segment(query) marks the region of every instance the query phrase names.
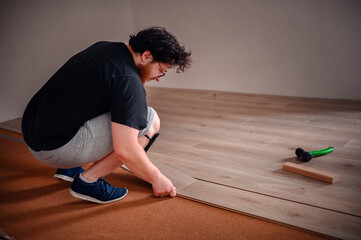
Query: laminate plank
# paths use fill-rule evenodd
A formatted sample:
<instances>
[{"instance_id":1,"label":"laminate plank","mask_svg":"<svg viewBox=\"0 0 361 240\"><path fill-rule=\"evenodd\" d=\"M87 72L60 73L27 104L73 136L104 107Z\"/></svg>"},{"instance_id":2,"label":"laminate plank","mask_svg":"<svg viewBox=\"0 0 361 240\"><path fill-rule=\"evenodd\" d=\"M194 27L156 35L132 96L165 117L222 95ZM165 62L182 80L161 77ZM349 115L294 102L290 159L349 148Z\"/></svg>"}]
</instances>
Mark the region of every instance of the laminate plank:
<instances>
[{"instance_id":1,"label":"laminate plank","mask_svg":"<svg viewBox=\"0 0 361 240\"><path fill-rule=\"evenodd\" d=\"M359 130L361 127L361 119L357 119L349 118L346 115L342 117L338 116L333 116L330 113L331 117L326 115L314 115L314 118L307 122L308 125L319 126L325 126L338 129L345 129L346 131L351 130Z\"/></svg>"},{"instance_id":2,"label":"laminate plank","mask_svg":"<svg viewBox=\"0 0 361 240\"><path fill-rule=\"evenodd\" d=\"M354 138L352 139L347 143L343 146L345 149L352 149L356 151L361 151L361 138Z\"/></svg>"},{"instance_id":3,"label":"laminate plank","mask_svg":"<svg viewBox=\"0 0 361 240\"><path fill-rule=\"evenodd\" d=\"M197 181L180 190L179 194L196 201L199 201L219 207L224 208L252 216L273 221L307 230L325 235L342 239L359 239L361 235L361 218L328 210L287 201L257 194L245 191L241 191L227 187L201 181Z\"/></svg>"},{"instance_id":4,"label":"laminate plank","mask_svg":"<svg viewBox=\"0 0 361 240\"><path fill-rule=\"evenodd\" d=\"M192 111L199 109L201 107L203 112L207 112L216 111L221 109L223 113L231 113L235 111L238 112L254 112L254 109L263 110L269 112L273 112L285 106L287 103L278 103L274 104L270 103L267 104L263 103L255 103L243 102L245 101L239 102L225 103L215 99L210 100L201 100L199 99L195 100L173 99L169 99L163 98L165 99L159 99L150 101L150 105L160 105L161 102L162 107L167 108L171 108L175 109L179 107L184 107Z\"/></svg>"},{"instance_id":5,"label":"laminate plank","mask_svg":"<svg viewBox=\"0 0 361 240\"><path fill-rule=\"evenodd\" d=\"M286 103L291 108L301 108L305 110L317 108L318 112L322 111L326 108L333 108L351 110L361 110L361 106L360 101L342 100L327 99L313 98L293 97L270 95L243 93L227 92L207 90L173 89L175 88L164 88L146 87L149 99L164 97L169 98L174 98L179 97L182 99L190 99L194 100L203 99L217 99L223 102L239 102L243 101L248 102L256 102L266 104L270 102L274 103L275 102ZM214 97L214 93L216 93L216 97Z\"/></svg>"},{"instance_id":6,"label":"laminate plank","mask_svg":"<svg viewBox=\"0 0 361 240\"><path fill-rule=\"evenodd\" d=\"M194 128L190 130L178 126L168 130L170 131L177 132L177 136L184 138L197 136L200 139L204 138L204 141L193 146L199 149L213 149L224 153L237 154L237 156L244 156L255 159L255 161L261 160L270 161L270 159L274 159L278 161L283 159L287 159L295 156L294 152L297 147L304 147L304 144L293 144L294 147L287 147L293 140L284 140L285 144L274 145L281 140L274 136L269 136L265 139L260 135L249 133L251 134L237 134L237 136L229 136L229 137L222 135L222 131L215 130L213 131L202 133L197 132ZM161 136L158 141L165 146L164 152L170 151L174 148L177 148L178 142L174 142L174 147L166 144L172 140L170 139L164 139ZM319 142L316 144L312 144L312 150L319 149L329 146ZM344 158L348 159L347 155L351 154L350 152L346 152ZM168 129L163 128L161 132L166 132ZM156 149L159 145L155 145ZM196 151L191 149L188 151ZM214 134L216 133L221 135Z\"/></svg>"},{"instance_id":7,"label":"laminate plank","mask_svg":"<svg viewBox=\"0 0 361 240\"><path fill-rule=\"evenodd\" d=\"M173 92L159 96L157 95L153 96L149 93L149 97L151 104L161 98L161 106L184 107L196 110L195 105L198 107L214 109L214 105L220 104L220 102L228 103L223 107L227 108L231 107L235 111L248 111L258 115L257 112L261 114L270 113L274 112L275 109L281 113L288 113L277 117L288 117L288 114L297 115L301 117L306 114L316 114L321 116L331 113L340 117L343 117L346 112L349 118L353 113L356 115L356 119L360 119L361 116L359 112L350 112L355 109L360 110L360 102L323 99L318 99L296 98L268 96L244 94L223 93L219 96L225 96L232 95L232 100L227 102L223 97L223 99L217 95L217 97L201 97L193 93L193 95L187 97L187 93L183 91L185 96L181 96L180 94L173 96ZM271 108L267 105L275 104L276 100L278 103L278 108L276 109ZM253 99L258 99L257 103L262 103L258 105L250 105L254 103ZM338 107L334 107L336 103ZM212 94L208 92L209 96ZM224 109L222 109L222 110L224 114Z\"/></svg>"},{"instance_id":8,"label":"laminate plank","mask_svg":"<svg viewBox=\"0 0 361 240\"><path fill-rule=\"evenodd\" d=\"M156 106L156 111L168 116L177 115L182 115L182 117L189 117L198 119L199 117L203 117L210 118L210 120L217 119L227 118L227 120L234 122L239 123L239 121L250 120L256 117L268 117L272 118L288 120L292 120L295 122L303 122L309 121L313 119L314 115L310 114L301 114L287 111L283 111L284 114L280 114L283 108L267 108L266 106L252 107L240 106L225 105L217 108L217 104L213 102L209 102L201 105L190 102L186 104L180 101L173 104L168 102L168 106L160 102L156 104L152 104L152 106Z\"/></svg>"},{"instance_id":9,"label":"laminate plank","mask_svg":"<svg viewBox=\"0 0 361 240\"><path fill-rule=\"evenodd\" d=\"M261 147L256 147L250 144L241 143L236 144L218 141L204 141L193 146L195 148L214 152L214 154L220 153L231 154L226 158L233 159L233 156L239 156L248 159L254 163L261 163L258 161L262 161L262 167L269 166L274 166L275 163L279 163L281 159L287 159L290 161L297 163L302 163L306 165L310 165L330 171L337 169L339 173L356 177L360 176L361 168L361 162L359 158L361 151L355 150L347 150L340 148L336 148L334 152L325 156L315 157L308 163L303 162L296 157L295 152L295 148L302 147L307 151L324 149L327 146L320 144L316 145L314 144L296 141L292 143L283 139L276 139L266 146Z\"/></svg>"},{"instance_id":10,"label":"laminate plank","mask_svg":"<svg viewBox=\"0 0 361 240\"><path fill-rule=\"evenodd\" d=\"M161 131L160 134L160 139L163 139L160 141L166 141L171 142L182 145L191 147L202 142L204 140L200 137L190 136L192 134L187 133L186 131L174 132L165 131Z\"/></svg>"},{"instance_id":11,"label":"laminate plank","mask_svg":"<svg viewBox=\"0 0 361 240\"><path fill-rule=\"evenodd\" d=\"M191 184L195 182L196 180L193 178L189 176L184 173L177 170L166 165L161 162L158 161L154 159L153 158L152 162L165 176L169 178L177 189L177 191L178 191Z\"/></svg>"},{"instance_id":12,"label":"laminate plank","mask_svg":"<svg viewBox=\"0 0 361 240\"><path fill-rule=\"evenodd\" d=\"M283 170L281 164L276 171L259 171L261 174L255 174L255 168L247 167L242 167L243 170L221 167L195 161L189 161L185 160L181 157L177 158L168 156L162 158L158 158L158 160L182 172L199 180L214 182L239 189L253 192L265 195L322 208L328 209L344 213L361 217L361 205L360 207L361 195L359 190L355 191L355 186L349 186L349 183L358 179L351 177L341 177L341 181L334 184L330 184L299 175L287 172ZM358 186L360 186L360 182L357 182Z\"/></svg>"},{"instance_id":13,"label":"laminate plank","mask_svg":"<svg viewBox=\"0 0 361 240\"><path fill-rule=\"evenodd\" d=\"M357 143L355 140L355 148L350 147L350 148L342 146L333 146L335 147L334 151L330 154L323 156L318 157L314 157L308 164L313 164L325 167L326 168L332 168L337 170L347 168L350 174L354 170L361 173L361 148L357 148ZM314 143L304 140L296 139L292 141L289 141L286 139L279 138L269 143L269 146L283 149L294 150L299 147L303 148L307 151L319 150L330 146L329 144L325 143L314 144ZM352 145L352 140L348 142Z\"/></svg>"},{"instance_id":14,"label":"laminate plank","mask_svg":"<svg viewBox=\"0 0 361 240\"><path fill-rule=\"evenodd\" d=\"M161 131L162 135L165 131L171 135L164 136L170 140L172 134L182 139L195 139L199 140L195 144L203 141L210 140L217 140L229 142L241 143L245 141L254 145L255 146L263 146L267 144L276 139L276 137L271 135L265 135L256 133L246 132L233 132L233 129L229 129L227 133L223 130L215 127L204 126L191 124L177 124L173 126L163 122L163 125Z\"/></svg>"},{"instance_id":15,"label":"laminate plank","mask_svg":"<svg viewBox=\"0 0 361 240\"><path fill-rule=\"evenodd\" d=\"M317 143L318 142L328 143L337 146L342 146L349 142L353 138L359 135L357 134L348 134L341 131L331 130L308 126L302 126L294 124L292 125L287 125L265 124L264 122L250 121L243 121L239 123L230 123L226 124L219 121L218 122L213 119L205 120L204 121L185 117L184 118L178 115L173 116L163 116L162 124L170 130L174 127L187 129L205 136L214 135L221 137L227 137L235 141L240 140L236 135L247 133L251 135L253 134L260 135L260 140L263 137L270 137L274 138L275 136L290 139L306 139L309 141Z\"/></svg>"},{"instance_id":16,"label":"laminate plank","mask_svg":"<svg viewBox=\"0 0 361 240\"><path fill-rule=\"evenodd\" d=\"M173 168L154 159L151 159L152 163L168 178L171 180L174 186L177 190L178 191L191 184L197 181L197 180ZM120 166L126 170L131 172L131 170L124 165Z\"/></svg>"}]
</instances>

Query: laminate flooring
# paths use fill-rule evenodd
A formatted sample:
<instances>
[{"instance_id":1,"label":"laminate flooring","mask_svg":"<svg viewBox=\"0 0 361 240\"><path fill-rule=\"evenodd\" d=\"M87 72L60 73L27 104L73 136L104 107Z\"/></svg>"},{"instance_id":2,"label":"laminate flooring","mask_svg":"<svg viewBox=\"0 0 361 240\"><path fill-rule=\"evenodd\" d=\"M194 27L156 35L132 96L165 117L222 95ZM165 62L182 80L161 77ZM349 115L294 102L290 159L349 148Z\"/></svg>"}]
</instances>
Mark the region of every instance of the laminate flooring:
<instances>
[{"instance_id":1,"label":"laminate flooring","mask_svg":"<svg viewBox=\"0 0 361 240\"><path fill-rule=\"evenodd\" d=\"M160 136L148 153L151 160L178 186L177 194L182 197L263 219L298 228L325 236L344 239L361 239L361 102L354 101L302 98L193 90L187 90L147 87L148 104L156 110L161 120ZM338 174L341 178L338 182L331 184L285 171L281 167L286 161ZM297 147L302 147L308 151L322 149L329 146L335 147L335 151L331 154L316 158L306 163L297 159L294 152ZM14 123L19 125L19 119Z\"/></svg>"},{"instance_id":2,"label":"laminate flooring","mask_svg":"<svg viewBox=\"0 0 361 240\"><path fill-rule=\"evenodd\" d=\"M155 108L161 119L161 134L158 141L150 151L151 158L164 163L198 180L177 192L185 197L246 214L297 227L329 236L345 239L361 239L361 102L355 101L301 98L193 90L154 88L147 88L148 104ZM338 182L331 184L285 171L281 167L286 161L338 174L341 178ZM299 160L295 155L295 149L300 146L309 151L322 149L329 146L335 147L335 151L331 154L316 158L306 163Z\"/></svg>"}]
</instances>

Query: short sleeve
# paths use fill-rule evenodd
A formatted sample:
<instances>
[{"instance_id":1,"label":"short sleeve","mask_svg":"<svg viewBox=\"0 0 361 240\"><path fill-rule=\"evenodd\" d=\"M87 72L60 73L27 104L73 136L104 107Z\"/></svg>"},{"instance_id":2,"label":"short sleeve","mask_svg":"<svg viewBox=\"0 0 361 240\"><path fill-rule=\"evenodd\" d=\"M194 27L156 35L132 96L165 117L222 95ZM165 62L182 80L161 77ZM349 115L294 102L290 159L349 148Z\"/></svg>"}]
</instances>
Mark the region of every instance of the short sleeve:
<instances>
[{"instance_id":1,"label":"short sleeve","mask_svg":"<svg viewBox=\"0 0 361 240\"><path fill-rule=\"evenodd\" d=\"M128 76L116 78L112 78L111 97L111 121L128 126L136 129L141 130L146 127L147 121L147 110L146 93L141 81L139 78Z\"/></svg>"}]
</instances>

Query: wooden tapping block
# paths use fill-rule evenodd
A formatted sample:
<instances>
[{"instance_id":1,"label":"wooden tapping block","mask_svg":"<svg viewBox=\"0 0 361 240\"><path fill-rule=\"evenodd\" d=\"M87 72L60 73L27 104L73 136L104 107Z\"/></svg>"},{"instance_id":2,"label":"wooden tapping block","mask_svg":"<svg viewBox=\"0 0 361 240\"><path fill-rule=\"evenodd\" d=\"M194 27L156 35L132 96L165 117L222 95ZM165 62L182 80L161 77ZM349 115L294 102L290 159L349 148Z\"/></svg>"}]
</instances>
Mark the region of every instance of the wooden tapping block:
<instances>
[{"instance_id":1,"label":"wooden tapping block","mask_svg":"<svg viewBox=\"0 0 361 240\"><path fill-rule=\"evenodd\" d=\"M339 180L339 176L336 174L323 171L293 163L289 162L283 164L283 169L287 171L295 173L309 177L330 183L334 183Z\"/></svg>"}]
</instances>

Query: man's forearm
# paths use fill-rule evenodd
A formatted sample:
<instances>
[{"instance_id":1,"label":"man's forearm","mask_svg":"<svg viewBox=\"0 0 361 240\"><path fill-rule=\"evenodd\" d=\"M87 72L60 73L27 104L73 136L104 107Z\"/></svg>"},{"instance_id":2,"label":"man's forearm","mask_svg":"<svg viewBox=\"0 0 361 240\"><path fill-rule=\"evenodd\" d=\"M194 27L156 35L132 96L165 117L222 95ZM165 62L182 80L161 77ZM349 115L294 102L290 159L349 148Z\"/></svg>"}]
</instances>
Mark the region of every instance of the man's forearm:
<instances>
[{"instance_id":1,"label":"man's forearm","mask_svg":"<svg viewBox=\"0 0 361 240\"><path fill-rule=\"evenodd\" d=\"M161 176L161 173L155 165L150 161L143 148L139 145L140 146L135 146L131 148L127 149L127 152L117 156L121 158L121 159L124 164L136 175L142 179L152 184L158 178Z\"/></svg>"}]
</instances>

